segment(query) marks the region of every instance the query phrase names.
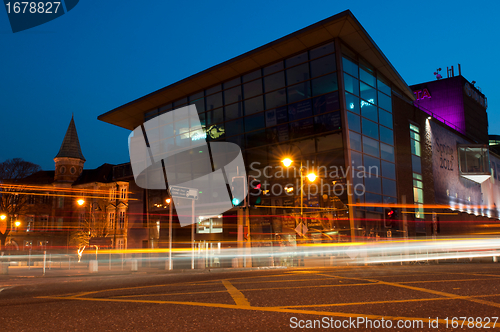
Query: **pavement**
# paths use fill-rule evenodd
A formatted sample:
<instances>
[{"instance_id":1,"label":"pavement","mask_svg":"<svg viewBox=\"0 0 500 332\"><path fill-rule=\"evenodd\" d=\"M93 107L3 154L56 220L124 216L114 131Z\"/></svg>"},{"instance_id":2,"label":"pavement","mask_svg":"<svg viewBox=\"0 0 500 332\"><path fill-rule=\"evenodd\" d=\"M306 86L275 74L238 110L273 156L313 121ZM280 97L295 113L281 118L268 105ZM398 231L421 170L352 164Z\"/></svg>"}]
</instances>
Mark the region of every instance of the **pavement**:
<instances>
[{"instance_id":1,"label":"pavement","mask_svg":"<svg viewBox=\"0 0 500 332\"><path fill-rule=\"evenodd\" d=\"M173 331L232 331L236 330L261 331L287 331L301 329L313 329L423 331L449 331L459 329L500 328L500 264L464 263L433 265L392 265L267 269L238 271L231 269L204 271L200 270L169 273L151 270L138 273L114 271L110 274L79 274L38 278L23 278L31 282L0 287L1 330L32 331L120 331L124 330ZM0 281L14 283L24 279L14 275Z\"/></svg>"}]
</instances>

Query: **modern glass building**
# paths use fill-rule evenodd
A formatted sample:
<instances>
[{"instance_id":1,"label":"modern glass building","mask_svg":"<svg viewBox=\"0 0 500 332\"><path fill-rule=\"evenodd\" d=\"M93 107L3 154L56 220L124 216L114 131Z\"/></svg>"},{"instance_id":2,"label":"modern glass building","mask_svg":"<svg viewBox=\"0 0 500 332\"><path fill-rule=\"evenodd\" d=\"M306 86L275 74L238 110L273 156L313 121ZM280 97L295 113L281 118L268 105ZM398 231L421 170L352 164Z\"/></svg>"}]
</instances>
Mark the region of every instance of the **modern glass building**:
<instances>
[{"instance_id":1,"label":"modern glass building","mask_svg":"<svg viewBox=\"0 0 500 332\"><path fill-rule=\"evenodd\" d=\"M241 233L237 219L246 217L252 239L263 242L276 235L307 233L312 237L341 241L355 235L367 237L377 234L401 236L417 232L415 224L407 225L408 220L419 220L423 222L422 234L427 234L425 222L432 222L431 216L424 213L424 203L433 202L433 174L426 172L432 159L432 149L424 149L428 140L426 122L428 114L415 106L416 96L350 11L345 11L112 110L100 116L100 120L132 130L156 116L187 105L195 105L204 130L182 135L188 141L206 140L231 142L241 146L248 174L261 182L262 198L249 209L237 207L220 217L198 222L196 239L215 241L236 239L236 234ZM415 203L416 207L394 224L388 223L383 209L403 203ZM164 211L166 193L152 191L149 196L158 196L148 211ZM167 219L156 216L161 226Z\"/></svg>"},{"instance_id":2,"label":"modern glass building","mask_svg":"<svg viewBox=\"0 0 500 332\"><path fill-rule=\"evenodd\" d=\"M261 204L250 212L251 228L260 233L281 233L287 228L292 229L303 220L310 229L346 235L365 232L370 220L382 219L382 207L367 204L354 209L352 203L397 203L397 196L393 125L393 93L412 99L414 95L377 46L350 12L346 11L176 83L102 115L98 119L132 130L144 122L165 112L188 105L196 105L205 132L185 139L234 142L243 150L248 173L261 181L263 192ZM300 174L298 170L302 161L304 173L315 173L318 177L313 183L304 177L304 195L300 212ZM275 173L284 167L281 162L285 158L293 159L294 171L282 176ZM353 171L363 165L367 172ZM301 213L304 219L296 218Z\"/></svg>"}]
</instances>

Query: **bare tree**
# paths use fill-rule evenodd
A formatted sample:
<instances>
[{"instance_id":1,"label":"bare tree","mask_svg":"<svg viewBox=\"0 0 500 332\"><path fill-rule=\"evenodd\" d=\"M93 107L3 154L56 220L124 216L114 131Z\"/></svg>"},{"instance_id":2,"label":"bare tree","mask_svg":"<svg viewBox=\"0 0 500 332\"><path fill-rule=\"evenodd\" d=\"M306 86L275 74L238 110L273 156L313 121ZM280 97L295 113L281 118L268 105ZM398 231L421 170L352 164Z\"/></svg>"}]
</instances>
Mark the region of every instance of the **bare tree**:
<instances>
[{"instance_id":1,"label":"bare tree","mask_svg":"<svg viewBox=\"0 0 500 332\"><path fill-rule=\"evenodd\" d=\"M27 197L23 192L23 188L21 184L21 180L41 170L39 165L26 161L20 158L13 158L0 163L0 250L5 246L5 242L12 228L13 216L23 214L24 210L26 209Z\"/></svg>"},{"instance_id":2,"label":"bare tree","mask_svg":"<svg viewBox=\"0 0 500 332\"><path fill-rule=\"evenodd\" d=\"M97 214L97 213L92 216L89 215L90 218L87 218L82 221L77 230L72 232L70 236L70 245L78 247L77 254L78 252L79 262L85 248L89 246L90 238L100 238L105 237L109 235L109 231L111 227L109 227L104 214Z\"/></svg>"}]
</instances>

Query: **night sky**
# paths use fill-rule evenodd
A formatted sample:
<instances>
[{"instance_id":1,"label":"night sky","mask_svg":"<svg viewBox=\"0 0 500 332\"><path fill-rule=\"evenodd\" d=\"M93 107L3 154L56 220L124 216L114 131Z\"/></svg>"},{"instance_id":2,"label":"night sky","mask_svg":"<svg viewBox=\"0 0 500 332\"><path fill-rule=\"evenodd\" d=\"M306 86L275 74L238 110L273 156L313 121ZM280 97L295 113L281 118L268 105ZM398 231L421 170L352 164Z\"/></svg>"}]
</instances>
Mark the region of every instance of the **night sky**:
<instances>
[{"instance_id":1,"label":"night sky","mask_svg":"<svg viewBox=\"0 0 500 332\"><path fill-rule=\"evenodd\" d=\"M0 8L0 161L17 157L39 164L46 170L54 169L53 159L58 151L73 113L83 153L87 161L84 168L95 168L104 163L118 164L129 161L127 143L128 131L97 120L97 116L163 87L347 9L351 10L408 85L434 80L433 72L439 67L443 68L441 74L446 78L446 67L461 63L463 76L470 81L475 80L488 99L489 132L500 135L500 116L497 111L500 106L497 78L500 74L498 63L500 20L500 1L447 1L446 6L440 1L258 1L143 1L115 0L83 1L66 14L45 24L13 34L5 10Z\"/></svg>"}]
</instances>

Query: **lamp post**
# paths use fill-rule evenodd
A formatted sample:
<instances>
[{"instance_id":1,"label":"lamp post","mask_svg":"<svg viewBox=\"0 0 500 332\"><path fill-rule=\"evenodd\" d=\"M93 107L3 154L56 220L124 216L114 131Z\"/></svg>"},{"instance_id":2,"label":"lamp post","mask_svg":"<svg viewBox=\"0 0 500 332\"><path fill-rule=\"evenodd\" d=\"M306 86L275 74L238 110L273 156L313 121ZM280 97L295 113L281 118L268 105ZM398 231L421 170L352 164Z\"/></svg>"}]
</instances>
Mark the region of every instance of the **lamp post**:
<instances>
[{"instance_id":1,"label":"lamp post","mask_svg":"<svg viewBox=\"0 0 500 332\"><path fill-rule=\"evenodd\" d=\"M314 182L316 180L317 176L316 174L312 172L308 174L305 176L303 175L303 163L302 152L299 147L299 149L301 153L300 172L301 185L300 192L300 199L301 197L300 203L300 207L301 223L303 220L303 185L304 187L303 181L304 177L306 177L307 177L310 182ZM293 162L290 158L286 158L282 160L282 162L286 168L290 167ZM307 226L307 221L305 221L305 225Z\"/></svg>"}]
</instances>

